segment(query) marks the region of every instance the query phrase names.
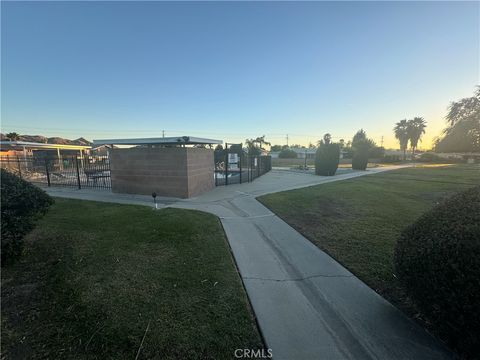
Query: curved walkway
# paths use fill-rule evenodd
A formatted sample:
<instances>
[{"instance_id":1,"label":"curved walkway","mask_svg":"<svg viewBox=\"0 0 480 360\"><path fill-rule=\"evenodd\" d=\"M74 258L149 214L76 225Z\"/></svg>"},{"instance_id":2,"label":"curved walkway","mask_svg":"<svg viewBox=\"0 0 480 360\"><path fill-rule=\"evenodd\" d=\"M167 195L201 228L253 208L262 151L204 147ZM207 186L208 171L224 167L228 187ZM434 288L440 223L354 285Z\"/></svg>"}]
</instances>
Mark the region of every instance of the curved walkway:
<instances>
[{"instance_id":1,"label":"curved walkway","mask_svg":"<svg viewBox=\"0 0 480 360\"><path fill-rule=\"evenodd\" d=\"M274 359L445 359L454 357L441 343L385 300L342 266L323 252L255 199L259 195L335 181L391 170L396 167L384 167L362 172L345 171L334 177L319 177L314 175L280 171L272 171L251 183L217 188L210 192L190 200L160 199L161 205L211 212L220 217L242 278L267 346L272 349ZM54 196L72 197L94 200L153 205L150 197L121 195L89 190L51 189L47 191Z\"/></svg>"}]
</instances>

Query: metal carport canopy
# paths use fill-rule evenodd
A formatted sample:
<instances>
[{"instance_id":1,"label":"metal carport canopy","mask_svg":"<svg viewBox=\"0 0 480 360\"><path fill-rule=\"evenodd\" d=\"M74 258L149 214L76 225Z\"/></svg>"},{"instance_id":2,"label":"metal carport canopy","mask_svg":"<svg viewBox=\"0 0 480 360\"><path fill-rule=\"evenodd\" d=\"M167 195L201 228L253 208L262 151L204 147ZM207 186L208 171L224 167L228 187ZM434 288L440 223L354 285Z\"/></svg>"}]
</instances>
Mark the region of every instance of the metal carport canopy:
<instances>
[{"instance_id":1,"label":"metal carport canopy","mask_svg":"<svg viewBox=\"0 0 480 360\"><path fill-rule=\"evenodd\" d=\"M222 140L218 140L205 138L201 138L188 136L180 136L178 137L170 137L148 138L115 139L105 139L93 140L94 146L105 145L195 145L204 144L208 145L213 144L221 144L224 142Z\"/></svg>"}]
</instances>

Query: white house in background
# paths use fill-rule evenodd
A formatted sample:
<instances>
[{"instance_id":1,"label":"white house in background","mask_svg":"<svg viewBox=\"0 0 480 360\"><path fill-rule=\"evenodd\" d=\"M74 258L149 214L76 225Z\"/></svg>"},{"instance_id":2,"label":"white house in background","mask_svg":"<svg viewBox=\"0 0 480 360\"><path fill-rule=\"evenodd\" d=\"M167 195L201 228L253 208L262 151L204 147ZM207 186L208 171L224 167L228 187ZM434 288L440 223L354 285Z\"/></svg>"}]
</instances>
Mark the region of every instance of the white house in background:
<instances>
[{"instance_id":1,"label":"white house in background","mask_svg":"<svg viewBox=\"0 0 480 360\"><path fill-rule=\"evenodd\" d=\"M308 159L313 159L315 158L316 148L292 148L292 147L288 149L291 150L297 153L297 158L301 159L305 159L305 157ZM269 155L273 158L278 158L280 152L278 151L274 151L276 152L270 152Z\"/></svg>"},{"instance_id":2,"label":"white house in background","mask_svg":"<svg viewBox=\"0 0 480 360\"><path fill-rule=\"evenodd\" d=\"M300 159L305 159L305 157L308 159L314 159L316 154L317 148L288 148L291 150L297 153L297 158ZM269 155L273 158L279 158L280 151L276 151L274 152L270 152ZM340 159L344 159L344 153L345 153L342 149L340 152Z\"/></svg>"},{"instance_id":3,"label":"white house in background","mask_svg":"<svg viewBox=\"0 0 480 360\"><path fill-rule=\"evenodd\" d=\"M82 159L84 155L89 153L91 146L56 144L42 143L19 141L1 141L0 142L0 156L4 157L9 156L17 157L38 156L56 156L60 158L64 155L76 155L81 157Z\"/></svg>"}]
</instances>

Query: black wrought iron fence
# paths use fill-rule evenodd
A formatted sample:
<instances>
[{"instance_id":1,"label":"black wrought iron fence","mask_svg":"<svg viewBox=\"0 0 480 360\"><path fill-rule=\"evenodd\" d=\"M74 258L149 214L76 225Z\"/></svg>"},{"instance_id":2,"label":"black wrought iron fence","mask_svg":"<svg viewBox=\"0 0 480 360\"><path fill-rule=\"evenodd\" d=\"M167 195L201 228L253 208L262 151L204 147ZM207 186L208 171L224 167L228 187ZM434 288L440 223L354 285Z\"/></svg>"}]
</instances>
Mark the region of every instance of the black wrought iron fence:
<instances>
[{"instance_id":1,"label":"black wrought iron fence","mask_svg":"<svg viewBox=\"0 0 480 360\"><path fill-rule=\"evenodd\" d=\"M28 181L49 186L70 186L80 188L111 188L110 167L108 156L85 156L79 157L80 156L49 157L0 157L0 166Z\"/></svg>"},{"instance_id":2,"label":"black wrought iron fence","mask_svg":"<svg viewBox=\"0 0 480 360\"><path fill-rule=\"evenodd\" d=\"M228 153L223 156L223 160L217 157L215 163L215 168L214 177L216 186L250 182L262 175L271 170L271 156L251 156L241 153L239 154L235 153L236 157L231 155L233 153Z\"/></svg>"}]
</instances>

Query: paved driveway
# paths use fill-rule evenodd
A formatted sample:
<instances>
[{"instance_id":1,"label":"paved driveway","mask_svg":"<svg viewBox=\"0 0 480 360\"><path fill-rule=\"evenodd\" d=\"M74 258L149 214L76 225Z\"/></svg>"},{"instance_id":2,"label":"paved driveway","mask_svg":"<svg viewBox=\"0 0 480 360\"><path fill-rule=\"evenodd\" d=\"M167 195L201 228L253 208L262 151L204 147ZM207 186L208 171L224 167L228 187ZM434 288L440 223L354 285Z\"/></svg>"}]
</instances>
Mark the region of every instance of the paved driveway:
<instances>
[{"instance_id":1,"label":"paved driveway","mask_svg":"<svg viewBox=\"0 0 480 360\"><path fill-rule=\"evenodd\" d=\"M273 350L274 359L444 359L453 357L443 345L331 258L261 204L254 198L258 195L334 181L386 171L392 168L378 168L363 172L345 172L333 177L318 177L313 175L291 172L273 171L251 183L218 188L197 198L186 200L169 200L164 206L203 210L219 216L225 230L242 278L267 346ZM115 195L98 191L92 200L127 202L152 205L149 197ZM92 192L70 190L56 191L49 189L52 195L71 197L74 192L77 198L90 198Z\"/></svg>"}]
</instances>

